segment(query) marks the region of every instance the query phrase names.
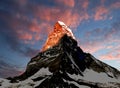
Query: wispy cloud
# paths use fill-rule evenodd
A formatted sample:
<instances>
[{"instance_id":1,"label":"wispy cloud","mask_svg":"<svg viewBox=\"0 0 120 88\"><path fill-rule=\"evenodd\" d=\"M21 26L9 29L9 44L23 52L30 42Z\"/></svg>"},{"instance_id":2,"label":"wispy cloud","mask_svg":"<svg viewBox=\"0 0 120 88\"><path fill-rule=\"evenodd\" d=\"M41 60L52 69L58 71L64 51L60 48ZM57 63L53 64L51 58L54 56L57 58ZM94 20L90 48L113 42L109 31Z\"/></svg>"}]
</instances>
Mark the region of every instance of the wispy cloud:
<instances>
[{"instance_id":1,"label":"wispy cloud","mask_svg":"<svg viewBox=\"0 0 120 88\"><path fill-rule=\"evenodd\" d=\"M82 4L82 8L86 10L88 9L89 4L89 0L84 0Z\"/></svg>"},{"instance_id":2,"label":"wispy cloud","mask_svg":"<svg viewBox=\"0 0 120 88\"><path fill-rule=\"evenodd\" d=\"M64 5L70 7L74 7L75 3L75 0L69 0L69 2L65 0L55 0L56 3L62 5Z\"/></svg>"},{"instance_id":3,"label":"wispy cloud","mask_svg":"<svg viewBox=\"0 0 120 88\"><path fill-rule=\"evenodd\" d=\"M64 22L73 29L78 27L81 23L92 18L91 14L88 13L88 9L91 3L89 0L85 0L83 1L81 0L77 2L75 0L71 0L68 2L67 2L63 0L56 0L52 3L54 4L58 4L56 5L51 6L47 4L48 0L45 4L45 2L41 1L40 2L44 4L40 5L36 3L31 4L30 2L26 0L24 1L15 1L13 0L8 6L9 10L6 10L5 7L7 3L3 3L2 15L1 13L0 16L1 20L4 25L2 25L2 30L0 30L2 35L4 35L9 42L8 42L11 48L15 50L21 51L20 47L23 45L30 44L34 44L38 41L44 41L44 37L48 35L48 34L53 28L52 24L59 20L63 21ZM104 38L105 39L110 42L110 38L117 33L119 33L119 29L115 27L114 27L110 29L96 29L92 31L87 31L85 35L88 35L86 36L91 38L92 39L87 39L87 43L86 41L83 41L84 45L87 44L88 44L88 49L87 51L91 50L92 53L97 51L105 47L99 42L101 41L105 42ZM115 8L119 8L119 2L115 2L107 6L105 6L105 0L101 0L101 3L93 8L94 11L95 9L95 14L92 14L94 18L94 20L105 20L110 12L111 7L112 8L117 9ZM93 43L96 47L92 48ZM84 46L81 47L85 48Z\"/></svg>"},{"instance_id":4,"label":"wispy cloud","mask_svg":"<svg viewBox=\"0 0 120 88\"><path fill-rule=\"evenodd\" d=\"M119 9L120 7L120 1L118 1L116 2L111 4L111 9Z\"/></svg>"},{"instance_id":5,"label":"wispy cloud","mask_svg":"<svg viewBox=\"0 0 120 88\"><path fill-rule=\"evenodd\" d=\"M119 62L120 58L120 46L119 45L115 48L109 49L110 51L106 53L99 56L101 59L106 60L118 60Z\"/></svg>"},{"instance_id":6,"label":"wispy cloud","mask_svg":"<svg viewBox=\"0 0 120 88\"><path fill-rule=\"evenodd\" d=\"M5 62L7 61L1 60L2 59L4 58L0 56L0 78L1 77L5 78L10 77L16 76L21 74L22 71L21 68L15 65L13 65L9 63Z\"/></svg>"},{"instance_id":7,"label":"wispy cloud","mask_svg":"<svg viewBox=\"0 0 120 88\"><path fill-rule=\"evenodd\" d=\"M112 3L108 5L105 5L106 0L101 0L101 4L97 6L94 8L95 12L93 15L94 19L95 21L96 19L96 21L109 19L109 17L114 9L119 9L120 7L120 2L118 1Z\"/></svg>"},{"instance_id":8,"label":"wispy cloud","mask_svg":"<svg viewBox=\"0 0 120 88\"><path fill-rule=\"evenodd\" d=\"M103 6L100 6L95 9L96 11L95 12L94 19L97 20L105 20L107 17L109 13L109 10Z\"/></svg>"},{"instance_id":9,"label":"wispy cloud","mask_svg":"<svg viewBox=\"0 0 120 88\"><path fill-rule=\"evenodd\" d=\"M119 38L120 32L119 28L120 30L120 24L119 26L120 22L118 21L113 23L111 28L99 29L95 29L91 31L86 32L85 35L84 40L81 40L80 45L82 49L86 52L89 52L95 54L97 52L101 52L107 50L112 51L110 52L107 51L105 54L100 54L100 58L103 59L110 59L108 60L113 59L117 59L119 58L119 54L120 48L115 48L119 46L120 41Z\"/></svg>"}]
</instances>

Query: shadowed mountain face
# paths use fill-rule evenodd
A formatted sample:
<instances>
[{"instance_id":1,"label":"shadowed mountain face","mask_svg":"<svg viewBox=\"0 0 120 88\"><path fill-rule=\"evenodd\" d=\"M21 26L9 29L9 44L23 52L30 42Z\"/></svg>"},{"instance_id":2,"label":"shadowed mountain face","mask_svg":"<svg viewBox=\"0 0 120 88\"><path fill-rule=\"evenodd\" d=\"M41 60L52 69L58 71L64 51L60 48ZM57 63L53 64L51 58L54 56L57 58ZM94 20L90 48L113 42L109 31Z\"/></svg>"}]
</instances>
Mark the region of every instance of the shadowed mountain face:
<instances>
[{"instance_id":1,"label":"shadowed mountain face","mask_svg":"<svg viewBox=\"0 0 120 88\"><path fill-rule=\"evenodd\" d=\"M55 87L62 88L83 88L80 86L84 86L88 88L105 88L109 87L114 88L119 88L120 84L119 85L120 76L120 72L114 68L96 59L91 55L82 51L80 47L77 46L77 41L72 38L72 37L65 35L60 39L60 40L58 44L47 50L39 53L37 56L33 57L29 63L28 64L26 70L22 75L11 79L11 82L17 82L26 80L30 78L35 84L33 84L35 88L57 88ZM36 82L40 82L37 86L36 83Z\"/></svg>"},{"instance_id":2,"label":"shadowed mountain face","mask_svg":"<svg viewBox=\"0 0 120 88\"><path fill-rule=\"evenodd\" d=\"M31 59L31 60L28 64L26 70L22 75L12 78L8 78L8 80L4 79L1 79L0 83L1 87L10 88L120 88L120 72L116 69L100 61L95 58L90 54L83 52L79 46L78 48L77 42L73 37L68 35L69 34L64 34L59 40L56 44L57 45L52 46L46 50L45 50L41 52L37 55ZM7 86L5 86L5 83L7 83Z\"/></svg>"},{"instance_id":3,"label":"shadowed mountain face","mask_svg":"<svg viewBox=\"0 0 120 88\"><path fill-rule=\"evenodd\" d=\"M59 44L51 48L46 51L39 53L38 55L31 59L32 60L28 63L27 68L25 72L22 76L23 79L27 79L25 78L28 77L36 73L39 69L45 67L43 68L47 68L48 67L50 72L52 72L56 74L57 73L65 73L67 72L73 74L73 73L80 74L82 76L83 76L82 71L84 71L86 68L85 62L84 58L85 60L85 55L81 49L77 46L77 42L73 39L72 38L67 36L68 35L64 35L61 39Z\"/></svg>"}]
</instances>

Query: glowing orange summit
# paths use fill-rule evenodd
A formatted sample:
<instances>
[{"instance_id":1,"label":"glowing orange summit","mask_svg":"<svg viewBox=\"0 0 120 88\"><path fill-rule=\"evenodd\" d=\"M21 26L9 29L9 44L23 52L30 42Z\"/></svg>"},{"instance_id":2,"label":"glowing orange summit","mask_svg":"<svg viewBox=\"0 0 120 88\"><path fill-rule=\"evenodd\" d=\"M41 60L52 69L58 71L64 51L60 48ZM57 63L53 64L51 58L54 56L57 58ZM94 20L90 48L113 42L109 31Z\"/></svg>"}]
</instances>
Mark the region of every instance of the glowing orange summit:
<instances>
[{"instance_id":1,"label":"glowing orange summit","mask_svg":"<svg viewBox=\"0 0 120 88\"><path fill-rule=\"evenodd\" d=\"M75 38L73 35L72 31L63 23L63 22L59 21L55 24L54 29L49 35L45 44L42 49L42 51L44 51L48 49L49 48L50 48L58 43L61 38L64 34L68 34L66 35L73 37L71 38Z\"/></svg>"}]
</instances>

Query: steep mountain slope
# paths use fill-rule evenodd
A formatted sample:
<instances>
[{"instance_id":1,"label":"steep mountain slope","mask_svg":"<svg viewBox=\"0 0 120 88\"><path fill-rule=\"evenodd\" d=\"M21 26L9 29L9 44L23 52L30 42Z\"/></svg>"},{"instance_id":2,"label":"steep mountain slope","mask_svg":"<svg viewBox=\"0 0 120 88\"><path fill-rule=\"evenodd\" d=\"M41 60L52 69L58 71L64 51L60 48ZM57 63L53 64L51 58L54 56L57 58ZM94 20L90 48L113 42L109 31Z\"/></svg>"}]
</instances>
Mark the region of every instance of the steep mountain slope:
<instances>
[{"instance_id":1,"label":"steep mountain slope","mask_svg":"<svg viewBox=\"0 0 120 88\"><path fill-rule=\"evenodd\" d=\"M63 24L63 22L61 26L60 22L57 22L57 26L59 26L60 27L55 27L55 29L58 28L57 31L57 32L52 32L50 36L48 38L42 50L39 54L32 58L30 62L28 64L26 70L22 75L12 78L4 79L0 79L0 88L120 88L120 72L116 69L98 60L90 54L88 53L83 52L79 46L78 47L77 42L74 37L71 31L68 31L68 27ZM60 33L61 31L64 33L58 34L57 35L59 29ZM57 37L53 36L54 33L58 36ZM50 38L51 35L53 39ZM59 38L57 39L55 41L55 38ZM48 43L51 42L53 43Z\"/></svg>"}]
</instances>

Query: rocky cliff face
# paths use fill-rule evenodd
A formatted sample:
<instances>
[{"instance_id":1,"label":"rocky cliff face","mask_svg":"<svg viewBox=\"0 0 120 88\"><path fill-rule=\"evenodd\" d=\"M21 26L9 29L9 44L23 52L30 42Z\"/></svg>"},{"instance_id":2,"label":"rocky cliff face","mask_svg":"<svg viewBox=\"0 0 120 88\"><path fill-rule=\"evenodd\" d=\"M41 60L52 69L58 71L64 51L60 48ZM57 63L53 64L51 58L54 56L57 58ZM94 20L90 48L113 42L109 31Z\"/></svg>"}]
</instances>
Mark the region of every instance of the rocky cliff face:
<instances>
[{"instance_id":1,"label":"rocky cliff face","mask_svg":"<svg viewBox=\"0 0 120 88\"><path fill-rule=\"evenodd\" d=\"M65 29L66 33L65 31L62 35L56 35L59 37L55 43L50 43L48 44L48 42L53 42L51 41L50 41L49 37L45 44L43 51L42 51L37 55L31 59L31 60L28 64L26 70L22 75L12 78L5 79L1 79L0 83L0 87L5 88L120 88L120 72L116 69L98 60L90 54L88 53L83 52L81 48L77 45L77 42L73 36L70 31L66 31L66 29L62 27L65 27L60 24L57 23L57 24L62 32ZM44 48L48 45L51 47ZM51 40L54 40L54 37L52 37L53 39Z\"/></svg>"}]
</instances>

